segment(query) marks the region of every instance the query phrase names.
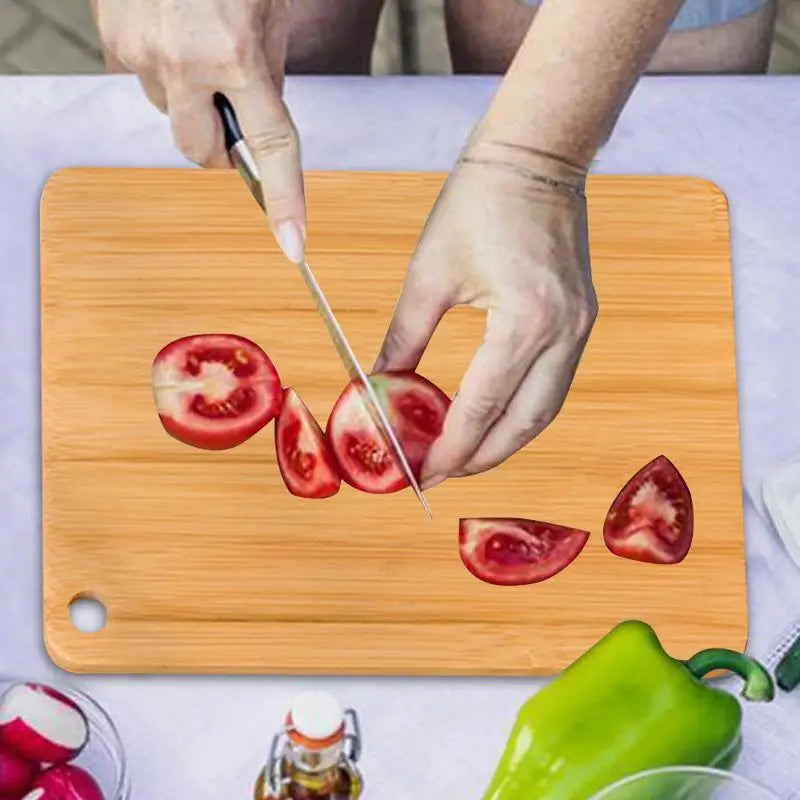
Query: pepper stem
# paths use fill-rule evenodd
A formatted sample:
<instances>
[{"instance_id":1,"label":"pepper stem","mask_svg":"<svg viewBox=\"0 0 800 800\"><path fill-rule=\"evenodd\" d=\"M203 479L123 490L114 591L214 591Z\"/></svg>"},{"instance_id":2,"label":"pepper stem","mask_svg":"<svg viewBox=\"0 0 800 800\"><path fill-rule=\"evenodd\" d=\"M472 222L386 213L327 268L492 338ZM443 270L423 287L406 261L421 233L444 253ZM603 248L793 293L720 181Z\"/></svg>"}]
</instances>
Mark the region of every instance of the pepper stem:
<instances>
[{"instance_id":1,"label":"pepper stem","mask_svg":"<svg viewBox=\"0 0 800 800\"><path fill-rule=\"evenodd\" d=\"M771 701L775 695L775 689L774 682L769 672L757 661L744 654L732 650L721 648L711 648L699 652L685 662L685 666L697 679L702 679L710 672L717 670L727 670L739 676L744 682L744 686L741 696L750 701Z\"/></svg>"}]
</instances>

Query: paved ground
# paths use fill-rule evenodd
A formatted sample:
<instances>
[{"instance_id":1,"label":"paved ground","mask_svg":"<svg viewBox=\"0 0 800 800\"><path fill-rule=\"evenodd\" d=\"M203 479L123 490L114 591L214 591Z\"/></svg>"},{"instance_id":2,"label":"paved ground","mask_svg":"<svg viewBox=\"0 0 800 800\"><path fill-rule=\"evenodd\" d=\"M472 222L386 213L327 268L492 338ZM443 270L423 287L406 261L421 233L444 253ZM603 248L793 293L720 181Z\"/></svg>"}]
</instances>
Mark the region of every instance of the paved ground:
<instances>
[{"instance_id":1,"label":"paved ground","mask_svg":"<svg viewBox=\"0 0 800 800\"><path fill-rule=\"evenodd\" d=\"M98 39L91 21L87 0L0 0L0 74L83 73L101 71L102 65ZM445 39L441 0L388 0L382 21L374 57L374 71L380 73L402 72L447 73L450 68ZM800 0L782 0L781 14L772 55L771 71L779 73L800 73Z\"/></svg>"}]
</instances>

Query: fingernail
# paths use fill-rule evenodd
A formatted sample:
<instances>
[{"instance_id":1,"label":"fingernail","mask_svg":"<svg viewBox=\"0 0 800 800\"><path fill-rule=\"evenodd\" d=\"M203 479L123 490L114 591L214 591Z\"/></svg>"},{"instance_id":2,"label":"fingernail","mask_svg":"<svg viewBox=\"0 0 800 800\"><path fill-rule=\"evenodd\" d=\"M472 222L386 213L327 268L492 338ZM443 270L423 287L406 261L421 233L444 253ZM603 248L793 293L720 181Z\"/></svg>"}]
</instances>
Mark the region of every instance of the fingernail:
<instances>
[{"instance_id":1,"label":"fingernail","mask_svg":"<svg viewBox=\"0 0 800 800\"><path fill-rule=\"evenodd\" d=\"M276 237L281 248L288 259L294 263L302 263L304 260L304 250L305 246L302 234L298 225L292 221L286 221L277 226Z\"/></svg>"}]
</instances>

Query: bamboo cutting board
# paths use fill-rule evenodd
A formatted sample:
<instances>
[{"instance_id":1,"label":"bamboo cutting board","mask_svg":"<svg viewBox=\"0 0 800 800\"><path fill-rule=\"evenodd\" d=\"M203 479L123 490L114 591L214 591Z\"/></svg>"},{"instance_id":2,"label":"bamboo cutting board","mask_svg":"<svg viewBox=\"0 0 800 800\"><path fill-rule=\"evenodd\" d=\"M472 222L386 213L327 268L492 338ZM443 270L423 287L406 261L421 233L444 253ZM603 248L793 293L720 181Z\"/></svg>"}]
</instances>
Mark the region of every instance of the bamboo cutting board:
<instances>
[{"instance_id":1,"label":"bamboo cutting board","mask_svg":"<svg viewBox=\"0 0 800 800\"><path fill-rule=\"evenodd\" d=\"M276 466L272 425L232 452L204 452L182 445L162 431L149 386L152 359L167 342L191 333L236 332L261 344L322 423L347 379L299 274L280 256L258 208L233 171L70 169L51 177L42 199L42 317L44 624L47 647L54 661L69 671L499 675L551 673L566 666L619 621L635 617L651 623L676 658L711 645L742 648L746 641L746 596L728 223L725 197L713 184L694 178L594 176L589 187L592 257L601 313L567 402L556 423L523 451L489 474L448 482L427 493L435 518L429 522L410 492L374 497L348 488L326 501L300 500L287 494ZM364 367L370 367L385 331L414 245L444 178L438 174L311 173L307 179L311 232L309 258ZM694 547L683 564L665 567L622 560L605 550L601 528L609 504L630 475L662 452L680 468L694 496L696 527ZM477 581L464 568L457 553L459 516L522 516L591 530L590 543L572 566L544 584L499 588ZM482 336L482 314L461 308L446 316L419 369L451 395ZM68 607L76 597L99 599L107 609L107 626L92 635L72 628Z\"/></svg>"}]
</instances>

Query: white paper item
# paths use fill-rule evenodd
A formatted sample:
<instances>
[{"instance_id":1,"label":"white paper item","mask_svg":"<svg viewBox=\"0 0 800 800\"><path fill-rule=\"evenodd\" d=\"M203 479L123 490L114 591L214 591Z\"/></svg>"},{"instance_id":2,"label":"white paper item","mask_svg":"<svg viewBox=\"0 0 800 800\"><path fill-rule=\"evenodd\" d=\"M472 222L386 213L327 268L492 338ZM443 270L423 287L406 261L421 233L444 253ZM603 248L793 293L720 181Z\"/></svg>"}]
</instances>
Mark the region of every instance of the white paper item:
<instances>
[{"instance_id":1,"label":"white paper item","mask_svg":"<svg viewBox=\"0 0 800 800\"><path fill-rule=\"evenodd\" d=\"M796 457L782 463L765 476L762 491L763 501L775 528L779 534L788 553L800 569L800 457Z\"/></svg>"}]
</instances>

